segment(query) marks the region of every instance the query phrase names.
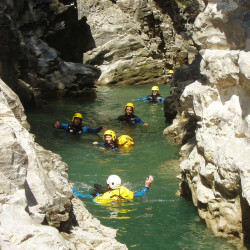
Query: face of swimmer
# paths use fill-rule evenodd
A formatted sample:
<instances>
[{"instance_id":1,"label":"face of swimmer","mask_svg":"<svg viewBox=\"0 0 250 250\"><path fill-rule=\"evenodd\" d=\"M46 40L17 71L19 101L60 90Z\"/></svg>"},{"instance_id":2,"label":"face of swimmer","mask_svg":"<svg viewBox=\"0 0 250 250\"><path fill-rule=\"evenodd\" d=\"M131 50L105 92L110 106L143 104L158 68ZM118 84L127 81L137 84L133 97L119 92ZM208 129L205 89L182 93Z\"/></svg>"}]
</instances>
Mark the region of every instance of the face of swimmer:
<instances>
[{"instance_id":1,"label":"face of swimmer","mask_svg":"<svg viewBox=\"0 0 250 250\"><path fill-rule=\"evenodd\" d=\"M133 108L129 106L127 106L125 111L126 111L127 116L128 115L131 115L133 112Z\"/></svg>"},{"instance_id":2,"label":"face of swimmer","mask_svg":"<svg viewBox=\"0 0 250 250\"><path fill-rule=\"evenodd\" d=\"M157 90L153 90L152 93L153 95L157 95L158 93L158 91Z\"/></svg>"},{"instance_id":3,"label":"face of swimmer","mask_svg":"<svg viewBox=\"0 0 250 250\"><path fill-rule=\"evenodd\" d=\"M110 135L106 135L105 138L106 143L110 144L111 143L113 142L112 136Z\"/></svg>"},{"instance_id":4,"label":"face of swimmer","mask_svg":"<svg viewBox=\"0 0 250 250\"><path fill-rule=\"evenodd\" d=\"M76 117L75 116L73 124L74 123L76 125L80 125L82 120L80 118Z\"/></svg>"}]
</instances>

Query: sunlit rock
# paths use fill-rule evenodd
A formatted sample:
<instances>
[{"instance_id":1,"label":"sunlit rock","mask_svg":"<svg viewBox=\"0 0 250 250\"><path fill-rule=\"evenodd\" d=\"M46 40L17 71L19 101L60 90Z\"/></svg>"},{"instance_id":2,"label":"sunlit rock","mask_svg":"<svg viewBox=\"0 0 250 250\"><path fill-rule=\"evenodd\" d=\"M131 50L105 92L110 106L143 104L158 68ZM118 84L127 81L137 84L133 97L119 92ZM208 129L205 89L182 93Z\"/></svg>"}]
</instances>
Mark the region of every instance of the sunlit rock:
<instances>
[{"instance_id":1,"label":"sunlit rock","mask_svg":"<svg viewBox=\"0 0 250 250\"><path fill-rule=\"evenodd\" d=\"M189 1L185 3L180 2L152 1L124 1L122 0L114 1L101 0L103 1L90 0L84 1L78 0L78 10L80 18L86 17L87 21L91 28L92 34L96 47L83 54L83 62L97 66L101 69L102 73L97 83L102 85L113 84L123 85L136 84L145 84L149 83L160 84L168 82L167 74L169 69L173 69L174 67L192 62L198 50L193 46L193 42L191 38L191 33L195 16L205 7L203 1Z\"/></svg>"},{"instance_id":2,"label":"sunlit rock","mask_svg":"<svg viewBox=\"0 0 250 250\"><path fill-rule=\"evenodd\" d=\"M207 225L217 235L225 237L237 237L242 244L250 238L249 218L250 208L250 174L250 139L249 135L250 94L249 89L250 81L249 76L250 72L249 61L249 23L250 10L249 1L215 1L209 0L205 9L196 19L193 37L196 44L200 49L200 63L197 67L201 75L197 80L185 86L188 80L179 78L180 82L175 83L175 88L180 90L180 101L176 109L178 113L172 125L165 129L164 133L172 137L177 142L183 144L187 143L183 135L189 133L193 143L191 152L183 151L182 155L184 159L180 165L181 177L180 190L182 195L191 197L195 206L197 206L200 217L204 219ZM183 150L190 147L188 143L187 146L182 146ZM178 74L182 73L181 68ZM196 126L192 125L195 121ZM183 121L185 116L185 124Z\"/></svg>"},{"instance_id":3,"label":"sunlit rock","mask_svg":"<svg viewBox=\"0 0 250 250\"><path fill-rule=\"evenodd\" d=\"M11 89L0 79L0 145L0 226L1 249L30 249L34 248L39 249L101 249L105 248L114 249L127 249L125 245L119 243L115 240L116 230L102 226L98 220L92 217L79 199L73 197L72 190L72 185L68 179L66 163L62 162L61 157L43 148L34 141L34 136L29 133L28 128L29 128L24 111L19 99Z\"/></svg>"}]
</instances>

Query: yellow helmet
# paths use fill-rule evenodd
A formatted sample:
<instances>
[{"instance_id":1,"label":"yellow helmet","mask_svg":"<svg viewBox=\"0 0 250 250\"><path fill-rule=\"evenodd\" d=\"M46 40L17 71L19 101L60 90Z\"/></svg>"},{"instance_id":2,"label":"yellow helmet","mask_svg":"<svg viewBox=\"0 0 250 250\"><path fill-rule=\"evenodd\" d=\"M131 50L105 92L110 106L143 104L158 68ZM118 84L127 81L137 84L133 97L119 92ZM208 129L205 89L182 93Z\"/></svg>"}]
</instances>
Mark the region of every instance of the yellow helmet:
<instances>
[{"instance_id":1,"label":"yellow helmet","mask_svg":"<svg viewBox=\"0 0 250 250\"><path fill-rule=\"evenodd\" d=\"M134 145L134 141L130 136L126 135L121 135L118 139L118 145L120 146L129 147Z\"/></svg>"},{"instance_id":2,"label":"yellow helmet","mask_svg":"<svg viewBox=\"0 0 250 250\"><path fill-rule=\"evenodd\" d=\"M116 133L112 130L106 130L104 133L104 139L105 141L105 136L108 135L112 136L112 140L115 141L116 137Z\"/></svg>"},{"instance_id":3,"label":"yellow helmet","mask_svg":"<svg viewBox=\"0 0 250 250\"><path fill-rule=\"evenodd\" d=\"M159 87L157 86L153 86L151 90L152 91L158 91L159 93Z\"/></svg>"},{"instance_id":4,"label":"yellow helmet","mask_svg":"<svg viewBox=\"0 0 250 250\"><path fill-rule=\"evenodd\" d=\"M134 104L132 103L127 103L125 106L125 112L127 107L132 107L134 113Z\"/></svg>"},{"instance_id":5,"label":"yellow helmet","mask_svg":"<svg viewBox=\"0 0 250 250\"><path fill-rule=\"evenodd\" d=\"M72 118L72 121L73 123L75 118L81 118L79 119L83 120L83 117L81 113L75 113Z\"/></svg>"},{"instance_id":6,"label":"yellow helmet","mask_svg":"<svg viewBox=\"0 0 250 250\"><path fill-rule=\"evenodd\" d=\"M173 70L169 70L169 74L173 74L175 72Z\"/></svg>"}]
</instances>

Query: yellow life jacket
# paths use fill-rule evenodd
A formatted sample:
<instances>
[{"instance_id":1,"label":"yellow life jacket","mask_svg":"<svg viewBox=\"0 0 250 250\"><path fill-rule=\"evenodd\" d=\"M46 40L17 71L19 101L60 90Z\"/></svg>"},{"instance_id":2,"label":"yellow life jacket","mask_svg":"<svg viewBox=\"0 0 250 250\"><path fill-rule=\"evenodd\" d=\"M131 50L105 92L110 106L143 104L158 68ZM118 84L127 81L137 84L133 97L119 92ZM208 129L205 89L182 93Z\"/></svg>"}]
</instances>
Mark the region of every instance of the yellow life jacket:
<instances>
[{"instance_id":1,"label":"yellow life jacket","mask_svg":"<svg viewBox=\"0 0 250 250\"><path fill-rule=\"evenodd\" d=\"M103 195L95 197L94 201L98 203L110 203L123 200L132 200L134 195L134 193L125 187L124 186L120 186L119 188L112 190L110 190L104 193Z\"/></svg>"}]
</instances>

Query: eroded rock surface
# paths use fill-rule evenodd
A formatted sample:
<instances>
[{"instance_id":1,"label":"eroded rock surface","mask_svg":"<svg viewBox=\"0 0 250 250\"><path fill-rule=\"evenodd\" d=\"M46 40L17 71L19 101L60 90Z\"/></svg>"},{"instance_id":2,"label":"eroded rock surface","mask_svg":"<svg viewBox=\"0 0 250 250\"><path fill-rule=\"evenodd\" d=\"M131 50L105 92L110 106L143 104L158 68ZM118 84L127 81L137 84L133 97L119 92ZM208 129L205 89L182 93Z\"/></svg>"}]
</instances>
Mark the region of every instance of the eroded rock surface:
<instances>
[{"instance_id":1,"label":"eroded rock surface","mask_svg":"<svg viewBox=\"0 0 250 250\"><path fill-rule=\"evenodd\" d=\"M116 84L120 85L153 83L158 84L167 83L167 78L168 70L178 66L192 62L197 52L191 38L192 25L195 18L205 6L203 2L198 0L181 2L182 1L166 1L156 0L144 1L135 0L131 1L121 0L114 1L100 0L77 0L78 6L79 18L86 17L87 22L90 26L92 34L96 47L84 53L83 62L98 66L102 72L97 84Z\"/></svg>"},{"instance_id":2,"label":"eroded rock surface","mask_svg":"<svg viewBox=\"0 0 250 250\"><path fill-rule=\"evenodd\" d=\"M74 1L61 1L55 0L37 1L19 0L21 1L7 0L2 0L0 4L0 76L17 94L25 107L30 107L36 105L42 105L45 100L50 97L96 95L93 89L94 83L100 75L100 70L90 65L82 65L82 54L87 49L95 47L89 33L89 28L85 20L78 20L76 6L74 6ZM85 42L82 42L84 34L86 35ZM80 42L81 46L77 46Z\"/></svg>"},{"instance_id":3,"label":"eroded rock surface","mask_svg":"<svg viewBox=\"0 0 250 250\"><path fill-rule=\"evenodd\" d=\"M250 49L249 45L250 33L249 29L250 19L250 1L215 1L209 0L205 9L196 19L193 37L195 42L200 48L200 61L198 68L200 75L197 80L190 83L188 79L184 81L175 81L175 88L179 90L180 101L176 105L177 116L172 125L165 129L164 133L172 137L176 142L185 144L182 148L181 153L184 160L180 163L181 173L180 191L183 196L191 195L193 202L198 209L199 214L216 234L225 237L236 236L244 242L249 242L250 236L250 222L249 218L250 210L250 177L249 173L250 169L250 106Z\"/></svg>"},{"instance_id":4,"label":"eroded rock surface","mask_svg":"<svg viewBox=\"0 0 250 250\"><path fill-rule=\"evenodd\" d=\"M40 146L34 141L34 137L28 132L29 126L26 120L23 107L19 99L11 89L0 79L0 159L0 241L1 249L102 249L127 249L125 245L119 243L115 240L116 230L102 226L98 220L92 217L86 209L83 203L72 194L72 184L68 181L67 168L67 164L62 161L60 156L49 151Z\"/></svg>"}]
</instances>

